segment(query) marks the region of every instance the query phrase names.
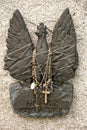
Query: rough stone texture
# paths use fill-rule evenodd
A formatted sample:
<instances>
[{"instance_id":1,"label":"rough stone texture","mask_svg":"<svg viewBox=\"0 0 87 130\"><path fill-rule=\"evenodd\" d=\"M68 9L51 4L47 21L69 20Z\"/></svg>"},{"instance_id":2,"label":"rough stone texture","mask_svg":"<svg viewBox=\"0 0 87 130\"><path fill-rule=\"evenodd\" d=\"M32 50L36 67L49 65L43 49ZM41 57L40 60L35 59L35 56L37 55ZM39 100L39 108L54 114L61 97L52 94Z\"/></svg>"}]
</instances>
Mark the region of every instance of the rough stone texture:
<instances>
[{"instance_id":1,"label":"rough stone texture","mask_svg":"<svg viewBox=\"0 0 87 130\"><path fill-rule=\"evenodd\" d=\"M1 40L0 47L0 130L87 130L87 1L85 0L0 0L0 42ZM41 22L44 22L48 27L48 28L52 30L56 22L60 15L66 7L69 7L71 13L73 18L77 35L77 45L79 56L79 66L75 77L72 81L74 85L74 97L72 105L70 111L68 115L62 118L51 118L41 119L29 118L25 118L13 113L10 102L9 97L9 84L13 82L15 82L16 81L12 79L7 71L3 70L4 63L3 59L6 53L6 40L7 32L9 25L9 20L12 16L13 12L18 8L22 14L33 39L34 43L37 37L32 34L36 31L36 26L30 24L30 21L37 24Z\"/></svg>"}]
</instances>

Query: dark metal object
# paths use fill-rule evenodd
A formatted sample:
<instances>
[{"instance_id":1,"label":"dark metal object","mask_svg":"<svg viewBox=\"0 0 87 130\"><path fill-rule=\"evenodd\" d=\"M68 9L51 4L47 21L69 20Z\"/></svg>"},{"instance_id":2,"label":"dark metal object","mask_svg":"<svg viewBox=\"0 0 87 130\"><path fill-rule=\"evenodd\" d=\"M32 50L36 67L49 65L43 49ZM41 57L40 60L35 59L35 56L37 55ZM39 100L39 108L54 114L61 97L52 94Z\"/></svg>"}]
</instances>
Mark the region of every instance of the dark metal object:
<instances>
[{"instance_id":1,"label":"dark metal object","mask_svg":"<svg viewBox=\"0 0 87 130\"><path fill-rule=\"evenodd\" d=\"M25 116L40 117L46 117L61 116L66 115L69 111L72 102L73 94L73 85L67 81L69 80L69 79L74 77L75 75L75 70L77 69L78 61L78 56L76 48L76 36L72 19L68 7L63 13L56 24L54 28L52 37L52 41L50 45L52 49L51 52L51 64L50 66L51 68L50 76L49 73L48 67L47 66L46 68L48 57L50 61L48 50L49 46L48 45L46 39L47 30L43 23L39 23L41 24L37 27L37 30L36 35L38 36L38 40L36 48L35 67L36 72L37 80L40 84L36 83L38 87L36 87L35 92L31 90L30 86L33 80L34 80L32 76L32 58L34 47L29 33L27 29L23 19L19 11L17 10L15 11L11 20L10 21L10 27L8 31L7 48L7 54L5 57L5 69L9 71L11 76L16 79L20 81L11 85L10 88L10 98L11 102L14 112L18 113ZM46 87L47 83L44 88L44 86L43 82L47 81L49 79L47 78L52 78L52 83L51 81L47 88ZM43 76L43 75L45 71L45 76Z\"/></svg>"}]
</instances>

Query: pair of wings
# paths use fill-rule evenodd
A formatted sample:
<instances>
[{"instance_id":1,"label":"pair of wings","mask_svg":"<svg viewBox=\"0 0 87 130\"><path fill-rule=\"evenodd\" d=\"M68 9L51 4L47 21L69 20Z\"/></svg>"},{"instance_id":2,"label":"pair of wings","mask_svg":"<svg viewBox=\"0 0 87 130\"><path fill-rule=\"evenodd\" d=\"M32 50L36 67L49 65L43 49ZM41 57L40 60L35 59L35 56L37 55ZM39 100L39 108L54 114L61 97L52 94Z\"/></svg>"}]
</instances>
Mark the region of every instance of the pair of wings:
<instances>
[{"instance_id":1,"label":"pair of wings","mask_svg":"<svg viewBox=\"0 0 87 130\"><path fill-rule=\"evenodd\" d=\"M52 45L52 73L53 81L56 82L60 83L65 81L73 77L74 77L76 68L77 68L78 62L78 57L76 47L76 36L74 28L73 21L70 14L68 7L62 14L56 24L53 30L51 45ZM5 57L5 69L8 70L9 70L11 76L16 79L19 80L26 81L30 81L32 77L32 57L34 46L31 39L30 35L24 21L22 16L18 10L16 10L13 15L12 19L10 21L10 28L8 29L7 48L7 53Z\"/></svg>"}]
</instances>

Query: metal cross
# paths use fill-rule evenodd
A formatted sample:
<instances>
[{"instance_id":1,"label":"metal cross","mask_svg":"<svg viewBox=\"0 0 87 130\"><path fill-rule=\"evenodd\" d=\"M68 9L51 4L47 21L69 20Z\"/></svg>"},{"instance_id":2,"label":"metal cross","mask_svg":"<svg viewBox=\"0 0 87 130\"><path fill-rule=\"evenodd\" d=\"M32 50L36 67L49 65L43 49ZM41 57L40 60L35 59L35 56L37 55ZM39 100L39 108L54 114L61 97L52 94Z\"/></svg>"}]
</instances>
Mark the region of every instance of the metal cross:
<instances>
[{"instance_id":1,"label":"metal cross","mask_svg":"<svg viewBox=\"0 0 87 130\"><path fill-rule=\"evenodd\" d=\"M45 105L47 102L47 95L51 93L48 91L47 92L47 87L44 92L43 90L42 93L45 94Z\"/></svg>"},{"instance_id":2,"label":"metal cross","mask_svg":"<svg viewBox=\"0 0 87 130\"><path fill-rule=\"evenodd\" d=\"M37 104L35 104L36 110L37 113L39 110L39 105Z\"/></svg>"}]
</instances>

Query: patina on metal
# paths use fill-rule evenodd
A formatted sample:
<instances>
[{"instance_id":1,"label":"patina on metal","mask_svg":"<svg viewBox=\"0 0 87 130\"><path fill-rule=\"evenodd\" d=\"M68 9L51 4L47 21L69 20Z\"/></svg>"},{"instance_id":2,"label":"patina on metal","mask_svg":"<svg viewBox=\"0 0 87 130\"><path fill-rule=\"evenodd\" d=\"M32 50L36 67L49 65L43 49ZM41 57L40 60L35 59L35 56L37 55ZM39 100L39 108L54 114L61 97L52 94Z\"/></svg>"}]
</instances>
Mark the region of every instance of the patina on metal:
<instances>
[{"instance_id":1,"label":"patina on metal","mask_svg":"<svg viewBox=\"0 0 87 130\"><path fill-rule=\"evenodd\" d=\"M10 85L10 98L11 104L15 113L17 113L21 115L33 117L47 117L62 116L66 115L69 111L73 98L73 85L68 81L69 79L74 77L75 75L75 70L77 69L78 63L78 55L76 45L76 35L72 18L68 8L67 7L62 14L54 27L52 34L52 38L51 43L47 43L46 37L48 33L48 30L44 23L40 23L37 27L37 31L34 33L37 35L38 39L36 47L34 47L32 40L21 14L18 9L15 11L11 20L10 21L10 26L8 30L7 47L7 53L4 60L5 60L5 64L4 68L9 71L11 76L16 79L17 79L17 82Z\"/></svg>"}]
</instances>

